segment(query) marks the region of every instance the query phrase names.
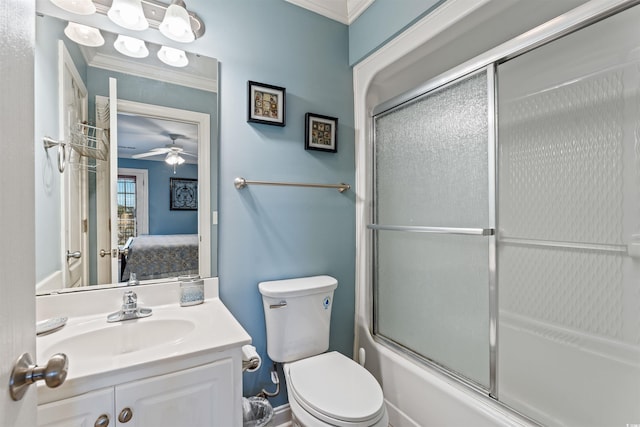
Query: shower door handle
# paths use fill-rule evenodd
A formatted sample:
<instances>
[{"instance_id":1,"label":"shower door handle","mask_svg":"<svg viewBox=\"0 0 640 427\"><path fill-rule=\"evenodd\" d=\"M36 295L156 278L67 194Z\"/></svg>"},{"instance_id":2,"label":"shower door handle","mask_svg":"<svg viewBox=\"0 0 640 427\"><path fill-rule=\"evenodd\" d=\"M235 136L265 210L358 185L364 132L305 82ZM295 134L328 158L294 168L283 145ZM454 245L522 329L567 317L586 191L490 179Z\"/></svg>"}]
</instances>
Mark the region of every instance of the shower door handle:
<instances>
[{"instance_id":1,"label":"shower door handle","mask_svg":"<svg viewBox=\"0 0 640 427\"><path fill-rule=\"evenodd\" d=\"M412 232L436 234L474 235L477 236L491 236L495 235L495 228L466 228L444 227L411 226L386 225L374 224L368 224L367 228L372 230L395 231Z\"/></svg>"}]
</instances>

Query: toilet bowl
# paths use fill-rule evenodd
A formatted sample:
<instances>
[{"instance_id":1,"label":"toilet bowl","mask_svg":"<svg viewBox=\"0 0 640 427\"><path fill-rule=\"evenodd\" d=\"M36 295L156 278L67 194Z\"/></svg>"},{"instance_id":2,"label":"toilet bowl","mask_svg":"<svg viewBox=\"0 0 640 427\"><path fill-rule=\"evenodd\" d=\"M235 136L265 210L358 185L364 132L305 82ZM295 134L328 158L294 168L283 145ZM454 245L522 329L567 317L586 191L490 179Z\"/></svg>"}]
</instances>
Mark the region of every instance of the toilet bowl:
<instances>
[{"instance_id":1,"label":"toilet bowl","mask_svg":"<svg viewBox=\"0 0 640 427\"><path fill-rule=\"evenodd\" d=\"M347 357L337 352L327 352L329 345L330 320L333 294L337 286L337 280L330 276L315 276L310 277L263 282L258 285L263 301L267 333L267 352L272 361L283 364L293 422L302 427L332 426L337 427L387 427L388 417L381 388L377 381L366 369Z\"/></svg>"},{"instance_id":2,"label":"toilet bowl","mask_svg":"<svg viewBox=\"0 0 640 427\"><path fill-rule=\"evenodd\" d=\"M352 360L337 352L330 352L283 365L288 389L288 396L294 422L301 426L310 427L330 426L343 427L386 427L389 423L381 388L373 376L364 368Z\"/></svg>"}]
</instances>

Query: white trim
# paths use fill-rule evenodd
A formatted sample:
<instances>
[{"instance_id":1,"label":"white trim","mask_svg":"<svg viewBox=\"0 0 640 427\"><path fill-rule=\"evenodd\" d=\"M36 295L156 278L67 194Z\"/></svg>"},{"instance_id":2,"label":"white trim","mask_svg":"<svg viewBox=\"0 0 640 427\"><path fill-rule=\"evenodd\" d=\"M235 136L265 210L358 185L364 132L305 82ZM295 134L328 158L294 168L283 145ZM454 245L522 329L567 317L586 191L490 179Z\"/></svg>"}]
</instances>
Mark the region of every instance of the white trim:
<instances>
[{"instance_id":1,"label":"white trim","mask_svg":"<svg viewBox=\"0 0 640 427\"><path fill-rule=\"evenodd\" d=\"M344 24L349 25L355 21L375 0L284 0L290 3Z\"/></svg>"},{"instance_id":2,"label":"white trim","mask_svg":"<svg viewBox=\"0 0 640 427\"><path fill-rule=\"evenodd\" d=\"M147 64L142 67L138 66L132 66L133 61L123 58L101 54L87 54L87 48L80 48L88 66L127 74L161 81L202 90L210 92L217 93L218 89L218 83L217 78L210 78L199 76L184 72L177 68L156 66Z\"/></svg>"},{"instance_id":3,"label":"white trim","mask_svg":"<svg viewBox=\"0 0 640 427\"><path fill-rule=\"evenodd\" d=\"M210 191L211 185L210 154L210 115L208 114L142 103L126 100L118 99L117 107L118 113L127 113L150 117L197 124L198 129L198 232L200 241L199 248L199 268L201 277L211 277L211 208Z\"/></svg>"},{"instance_id":4,"label":"white trim","mask_svg":"<svg viewBox=\"0 0 640 427\"><path fill-rule=\"evenodd\" d=\"M138 234L149 234L149 216L148 201L149 197L148 186L149 181L148 178L148 169L118 168L118 176L122 175L135 176L136 178L136 217Z\"/></svg>"},{"instance_id":5,"label":"white trim","mask_svg":"<svg viewBox=\"0 0 640 427\"><path fill-rule=\"evenodd\" d=\"M355 21L375 0L347 0L347 11L348 23L349 25Z\"/></svg>"},{"instance_id":6,"label":"white trim","mask_svg":"<svg viewBox=\"0 0 640 427\"><path fill-rule=\"evenodd\" d=\"M62 289L64 287L62 275L62 270L57 270L37 283L36 284L36 294L44 292L55 291Z\"/></svg>"},{"instance_id":7,"label":"white trim","mask_svg":"<svg viewBox=\"0 0 640 427\"><path fill-rule=\"evenodd\" d=\"M67 216L69 215L68 208L71 175L73 166L67 161L64 171L61 176L60 187L61 222L60 233L60 256L62 275L62 287L74 287L87 285L89 281L89 260L87 256L89 252L88 232L83 226L80 239L80 248L69 248L67 236L68 230ZM65 94L65 75L69 74L73 82L77 87L82 99L80 115L84 122L88 117L88 91L84 82L78 71L72 58L63 41L58 39L58 126L59 140L68 142L68 128L65 112L69 111L67 108ZM87 161L83 158L81 163L74 167L79 167L78 174L81 197L80 204L81 216L80 221L82 222L88 219L88 181L87 172L82 170ZM73 283L70 278L68 260L66 254L68 250L74 251L79 249L81 253L80 278ZM71 158L71 147L67 144L62 150L66 150L67 158Z\"/></svg>"},{"instance_id":8,"label":"white trim","mask_svg":"<svg viewBox=\"0 0 640 427\"><path fill-rule=\"evenodd\" d=\"M277 427L285 427L292 426L290 405L287 403L274 408L274 415L270 423L270 425Z\"/></svg>"},{"instance_id":9,"label":"white trim","mask_svg":"<svg viewBox=\"0 0 640 427\"><path fill-rule=\"evenodd\" d=\"M346 0L284 0L288 2L296 5L344 24L348 24L347 7Z\"/></svg>"}]
</instances>

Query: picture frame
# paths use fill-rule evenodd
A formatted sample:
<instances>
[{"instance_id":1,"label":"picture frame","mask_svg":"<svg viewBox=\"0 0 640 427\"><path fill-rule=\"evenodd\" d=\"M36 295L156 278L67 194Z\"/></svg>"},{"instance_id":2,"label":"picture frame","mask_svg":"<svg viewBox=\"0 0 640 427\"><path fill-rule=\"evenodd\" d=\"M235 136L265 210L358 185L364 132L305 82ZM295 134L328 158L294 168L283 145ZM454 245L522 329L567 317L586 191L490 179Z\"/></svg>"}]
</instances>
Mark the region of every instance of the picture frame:
<instances>
[{"instance_id":1,"label":"picture frame","mask_svg":"<svg viewBox=\"0 0 640 427\"><path fill-rule=\"evenodd\" d=\"M338 141L337 138L338 122L338 118L311 113L305 113L305 150L315 150L336 153Z\"/></svg>"},{"instance_id":2,"label":"picture frame","mask_svg":"<svg viewBox=\"0 0 640 427\"><path fill-rule=\"evenodd\" d=\"M198 179L180 178L170 178L170 210L198 210Z\"/></svg>"},{"instance_id":3,"label":"picture frame","mask_svg":"<svg viewBox=\"0 0 640 427\"><path fill-rule=\"evenodd\" d=\"M248 81L248 122L279 126L285 126L286 89L285 88L253 81Z\"/></svg>"}]
</instances>

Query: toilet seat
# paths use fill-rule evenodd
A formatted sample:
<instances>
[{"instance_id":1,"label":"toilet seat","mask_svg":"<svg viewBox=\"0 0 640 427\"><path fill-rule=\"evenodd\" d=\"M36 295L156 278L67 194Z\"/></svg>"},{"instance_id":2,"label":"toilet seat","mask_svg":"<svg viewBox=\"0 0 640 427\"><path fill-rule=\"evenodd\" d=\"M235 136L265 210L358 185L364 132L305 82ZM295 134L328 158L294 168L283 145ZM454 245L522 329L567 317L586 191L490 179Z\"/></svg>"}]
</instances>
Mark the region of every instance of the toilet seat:
<instances>
[{"instance_id":1,"label":"toilet seat","mask_svg":"<svg viewBox=\"0 0 640 427\"><path fill-rule=\"evenodd\" d=\"M286 367L289 391L298 404L305 410L317 418L332 425L342 427L371 426L377 423L386 414L384 400L381 388L374 377L364 368L352 360L337 352L331 352L290 363Z\"/></svg>"}]
</instances>

